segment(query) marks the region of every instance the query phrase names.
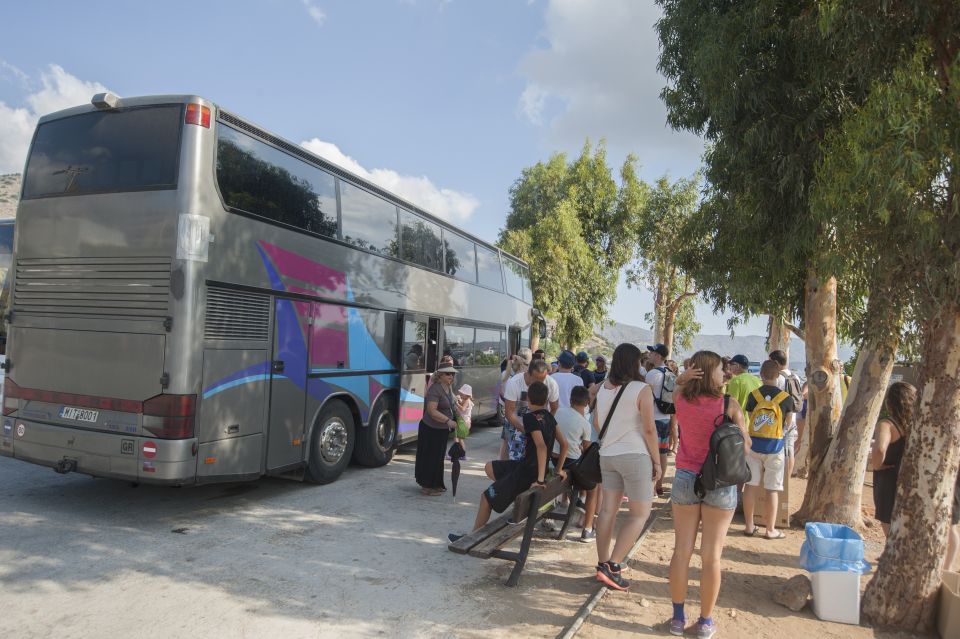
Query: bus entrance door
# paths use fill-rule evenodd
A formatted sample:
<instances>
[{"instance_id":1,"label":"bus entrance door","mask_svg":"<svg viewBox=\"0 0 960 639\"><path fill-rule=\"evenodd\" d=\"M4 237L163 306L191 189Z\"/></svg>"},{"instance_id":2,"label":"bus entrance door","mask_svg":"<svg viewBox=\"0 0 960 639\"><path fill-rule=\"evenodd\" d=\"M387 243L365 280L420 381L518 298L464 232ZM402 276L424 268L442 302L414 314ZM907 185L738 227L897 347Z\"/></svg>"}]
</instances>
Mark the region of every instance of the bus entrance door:
<instances>
[{"instance_id":1,"label":"bus entrance door","mask_svg":"<svg viewBox=\"0 0 960 639\"><path fill-rule=\"evenodd\" d=\"M269 430L267 440L267 471L272 472L289 470L301 463L304 457L306 395L307 359L307 345L304 328L308 323L310 304L286 299L276 299L275 308L273 357L270 363L270 403Z\"/></svg>"},{"instance_id":2,"label":"bus entrance door","mask_svg":"<svg viewBox=\"0 0 960 639\"><path fill-rule=\"evenodd\" d=\"M422 419L425 407L424 398L430 374L436 370L440 324L439 319L418 315L405 314L401 316L401 365L399 413L397 418L399 442L408 441L416 437L420 420Z\"/></svg>"}]
</instances>

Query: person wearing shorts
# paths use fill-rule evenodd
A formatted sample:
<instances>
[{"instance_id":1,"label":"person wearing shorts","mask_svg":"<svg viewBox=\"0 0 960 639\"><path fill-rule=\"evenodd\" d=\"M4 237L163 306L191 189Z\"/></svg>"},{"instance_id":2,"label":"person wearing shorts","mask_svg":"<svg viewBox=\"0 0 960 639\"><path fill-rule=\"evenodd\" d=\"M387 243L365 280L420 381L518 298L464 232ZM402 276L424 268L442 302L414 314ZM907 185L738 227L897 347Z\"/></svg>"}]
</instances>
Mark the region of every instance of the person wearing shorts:
<instances>
[{"instance_id":1,"label":"person wearing shorts","mask_svg":"<svg viewBox=\"0 0 960 639\"><path fill-rule=\"evenodd\" d=\"M785 428L796 409L793 398L775 385L781 373L778 363L772 360L767 360L762 364L760 373L762 384L758 389L750 394L744 407L748 414L756 409L758 402L755 392L768 401L775 400L778 395L782 395L783 399L779 403L781 413L783 436L778 438L761 437L755 432L751 432L752 440L751 452L747 454L746 461L751 473L751 480L745 485L743 499L745 525L744 534L751 537L756 534L753 517L757 498L762 487L766 492L765 510L763 520L766 528L765 539L784 539L786 534L775 529L779 503L779 493L783 491L786 462L785 449L786 432Z\"/></svg>"},{"instance_id":2,"label":"person wearing shorts","mask_svg":"<svg viewBox=\"0 0 960 639\"><path fill-rule=\"evenodd\" d=\"M626 590L630 583L621 575L621 565L630 549L637 541L649 516L654 496L654 484L662 474L660 457L652 457L657 449L653 396L650 386L639 380L641 352L634 344L624 343L615 348L609 373L597 390L594 428L599 431L607 426L600 443L600 463L602 479L602 497L596 531L598 562L596 569L596 579L616 590ZM621 525L612 552L611 546L616 519L625 494L628 498L629 515Z\"/></svg>"},{"instance_id":3,"label":"person wearing shorts","mask_svg":"<svg viewBox=\"0 0 960 639\"><path fill-rule=\"evenodd\" d=\"M676 469L671 492L675 545L670 565L670 592L673 605L673 615L669 623L669 632L681 637L687 629L684 609L689 583L689 565L696 546L698 531L702 526L701 553L702 561L700 591L701 595L700 618L696 626L697 636L710 637L717 631L712 615L719 593L721 577L720 560L725 539L737 505L737 486L730 486L708 491L701 497L695 491L695 481L709 452L709 442L717 420L724 412L742 429L747 449L751 440L745 428L743 414L737 400L723 395L724 368L721 356L709 351L700 351L693 355L686 370L677 379L677 391L674 395L677 421L683 425L682 436L679 440L675 461Z\"/></svg>"}]
</instances>

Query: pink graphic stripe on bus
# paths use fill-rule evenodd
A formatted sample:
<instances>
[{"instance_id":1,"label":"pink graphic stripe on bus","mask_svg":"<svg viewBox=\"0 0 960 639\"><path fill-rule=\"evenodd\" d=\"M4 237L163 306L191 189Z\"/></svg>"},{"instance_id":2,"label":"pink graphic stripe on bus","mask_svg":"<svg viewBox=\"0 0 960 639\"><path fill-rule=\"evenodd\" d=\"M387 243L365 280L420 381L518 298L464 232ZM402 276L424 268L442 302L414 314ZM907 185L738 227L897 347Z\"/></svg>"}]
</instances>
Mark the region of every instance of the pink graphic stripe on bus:
<instances>
[{"instance_id":1,"label":"pink graphic stripe on bus","mask_svg":"<svg viewBox=\"0 0 960 639\"><path fill-rule=\"evenodd\" d=\"M333 293L336 297L345 298L347 292L346 275L343 273L261 240L257 242L268 255L283 277L296 280L314 288L307 290L314 294L320 292L327 294Z\"/></svg>"}]
</instances>

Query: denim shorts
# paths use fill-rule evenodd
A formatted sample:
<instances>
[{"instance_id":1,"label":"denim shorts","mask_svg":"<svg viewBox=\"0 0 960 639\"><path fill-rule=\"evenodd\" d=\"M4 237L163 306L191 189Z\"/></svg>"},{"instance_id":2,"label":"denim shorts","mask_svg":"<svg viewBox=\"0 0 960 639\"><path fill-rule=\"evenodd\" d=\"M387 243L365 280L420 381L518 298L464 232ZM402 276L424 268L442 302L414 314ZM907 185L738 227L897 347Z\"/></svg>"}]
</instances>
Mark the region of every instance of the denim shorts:
<instances>
[{"instance_id":1,"label":"denim shorts","mask_svg":"<svg viewBox=\"0 0 960 639\"><path fill-rule=\"evenodd\" d=\"M683 469L677 469L673 481L671 493L671 501L678 505L694 505L701 504L724 510L735 510L738 500L736 486L729 486L706 492L705 496L701 499L695 492L696 473Z\"/></svg>"}]
</instances>

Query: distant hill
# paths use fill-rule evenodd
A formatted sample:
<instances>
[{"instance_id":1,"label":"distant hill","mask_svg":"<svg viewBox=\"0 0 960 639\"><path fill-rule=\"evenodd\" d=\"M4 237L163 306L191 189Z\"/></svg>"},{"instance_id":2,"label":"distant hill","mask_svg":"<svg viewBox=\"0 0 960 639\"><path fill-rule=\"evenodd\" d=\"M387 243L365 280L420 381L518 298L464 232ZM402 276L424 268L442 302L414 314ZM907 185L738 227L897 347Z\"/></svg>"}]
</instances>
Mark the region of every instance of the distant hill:
<instances>
[{"instance_id":1,"label":"distant hill","mask_svg":"<svg viewBox=\"0 0 960 639\"><path fill-rule=\"evenodd\" d=\"M0 218L14 218L19 197L21 178L20 174L5 174L0 176Z\"/></svg>"},{"instance_id":2,"label":"distant hill","mask_svg":"<svg viewBox=\"0 0 960 639\"><path fill-rule=\"evenodd\" d=\"M691 349L674 354L674 359L681 360L699 350L710 350L725 356L744 354L753 362L761 362L767 358L766 343L766 336L748 335L701 335L695 337ZM633 343L642 347L652 344L653 335L651 330L615 322L611 325L597 329L596 334L602 339L615 345L625 342ZM790 348L790 367L801 372L805 367L805 344L799 339L793 337ZM853 348L846 344L840 344L839 356L842 361L846 361L853 356Z\"/></svg>"}]
</instances>

